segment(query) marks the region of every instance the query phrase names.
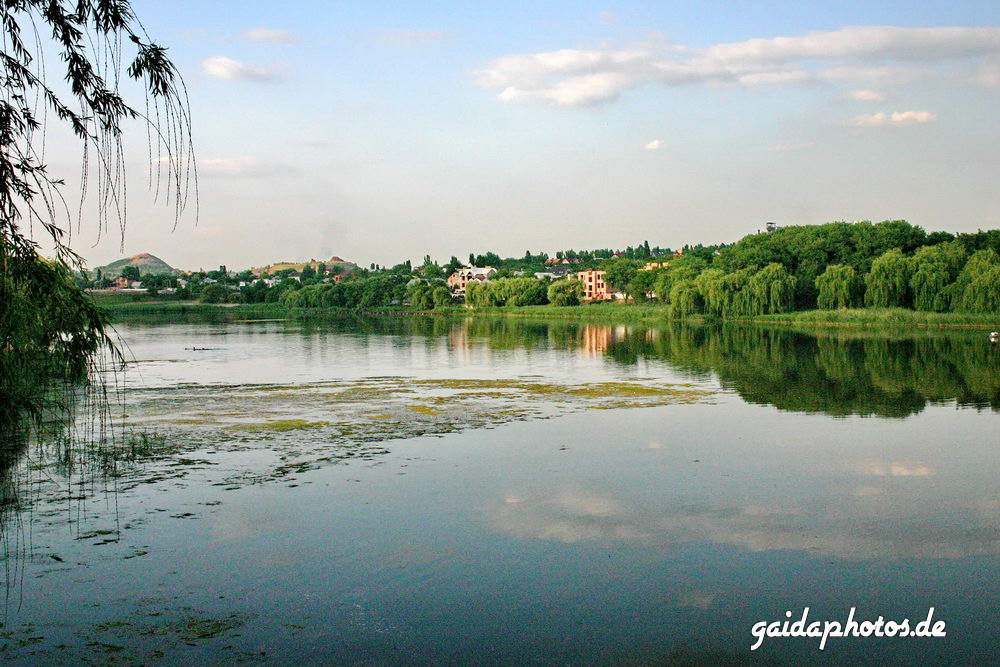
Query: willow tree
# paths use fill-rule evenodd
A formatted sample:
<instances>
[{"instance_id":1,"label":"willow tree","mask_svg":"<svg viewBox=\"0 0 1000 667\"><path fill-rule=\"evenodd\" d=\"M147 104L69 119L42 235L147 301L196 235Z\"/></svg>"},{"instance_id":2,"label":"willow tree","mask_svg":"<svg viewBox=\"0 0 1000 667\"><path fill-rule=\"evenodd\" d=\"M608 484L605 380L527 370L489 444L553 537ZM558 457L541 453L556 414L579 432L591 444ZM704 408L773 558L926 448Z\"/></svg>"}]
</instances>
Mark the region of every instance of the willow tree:
<instances>
[{"instance_id":1,"label":"willow tree","mask_svg":"<svg viewBox=\"0 0 1000 667\"><path fill-rule=\"evenodd\" d=\"M840 264L834 264L827 267L823 273L816 278L815 284L817 291L817 306L821 309L844 309L859 306L860 296L863 290L863 286L853 267Z\"/></svg>"},{"instance_id":2,"label":"willow tree","mask_svg":"<svg viewBox=\"0 0 1000 667\"><path fill-rule=\"evenodd\" d=\"M771 263L753 275L746 284L748 312L746 314L751 315L787 312L793 308L796 283L795 277L788 273L782 265L777 263Z\"/></svg>"},{"instance_id":3,"label":"willow tree","mask_svg":"<svg viewBox=\"0 0 1000 667\"><path fill-rule=\"evenodd\" d=\"M720 269L706 269L693 280L703 305L703 312L715 315L722 315L726 304L726 296L724 283L726 274Z\"/></svg>"},{"instance_id":4,"label":"willow tree","mask_svg":"<svg viewBox=\"0 0 1000 667\"><path fill-rule=\"evenodd\" d=\"M467 304L475 308L495 307L497 304L494 294L490 288L488 283L479 281L470 281L466 287L465 294L465 300Z\"/></svg>"},{"instance_id":5,"label":"willow tree","mask_svg":"<svg viewBox=\"0 0 1000 667\"><path fill-rule=\"evenodd\" d=\"M4 48L0 55L0 264L0 403L6 423L25 410L36 413L53 382L85 380L101 348L114 349L103 313L74 284L70 274L82 266L82 258L70 248L71 231L82 229L84 218L101 235L113 225L124 235L127 206L123 130L132 121L145 125L151 167L148 184L173 207L176 222L190 198L197 200L188 106L183 85L164 48L150 41L127 0L5 0L0 10ZM46 162L46 136L64 130L79 143L82 155L79 192L67 198L62 177L49 171ZM130 78L137 82L141 107L131 105L120 92L120 85ZM40 243L52 250L53 259L42 258Z\"/></svg>"},{"instance_id":6,"label":"willow tree","mask_svg":"<svg viewBox=\"0 0 1000 667\"><path fill-rule=\"evenodd\" d=\"M707 260L693 255L685 255L677 259L671 260L666 268L655 271L657 277L654 288L658 299L662 302L669 302L672 289L675 283L682 280L692 280L708 266Z\"/></svg>"},{"instance_id":7,"label":"willow tree","mask_svg":"<svg viewBox=\"0 0 1000 667\"><path fill-rule=\"evenodd\" d=\"M674 282L670 290L669 301L669 313L671 317L684 318L704 312L704 303L695 280L687 277Z\"/></svg>"},{"instance_id":8,"label":"willow tree","mask_svg":"<svg viewBox=\"0 0 1000 667\"><path fill-rule=\"evenodd\" d=\"M958 312L981 313L1000 313L1000 256L991 249L976 251L969 259L953 284L948 287L952 310Z\"/></svg>"},{"instance_id":9,"label":"willow tree","mask_svg":"<svg viewBox=\"0 0 1000 667\"><path fill-rule=\"evenodd\" d=\"M579 306L584 295L584 287L582 281L575 279L563 279L552 282L547 289L547 298L550 303L555 306Z\"/></svg>"},{"instance_id":10,"label":"willow tree","mask_svg":"<svg viewBox=\"0 0 1000 667\"><path fill-rule=\"evenodd\" d=\"M911 292L910 283L913 271L913 265L912 258L906 257L900 249L896 248L887 251L873 262L871 270L865 277L865 304L870 307L901 307L905 308L911 306Z\"/></svg>"},{"instance_id":11,"label":"willow tree","mask_svg":"<svg viewBox=\"0 0 1000 667\"><path fill-rule=\"evenodd\" d=\"M914 270L910 283L913 295L913 305L916 310L939 312L947 312L951 306L948 286L953 283L961 271L968 258L962 245L954 241L921 248L913 256Z\"/></svg>"},{"instance_id":12,"label":"willow tree","mask_svg":"<svg viewBox=\"0 0 1000 667\"><path fill-rule=\"evenodd\" d=\"M722 307L721 314L725 317L749 316L759 314L754 310L752 294L749 288L751 279L758 269L754 265L728 274L721 280L722 293L721 297Z\"/></svg>"}]
</instances>

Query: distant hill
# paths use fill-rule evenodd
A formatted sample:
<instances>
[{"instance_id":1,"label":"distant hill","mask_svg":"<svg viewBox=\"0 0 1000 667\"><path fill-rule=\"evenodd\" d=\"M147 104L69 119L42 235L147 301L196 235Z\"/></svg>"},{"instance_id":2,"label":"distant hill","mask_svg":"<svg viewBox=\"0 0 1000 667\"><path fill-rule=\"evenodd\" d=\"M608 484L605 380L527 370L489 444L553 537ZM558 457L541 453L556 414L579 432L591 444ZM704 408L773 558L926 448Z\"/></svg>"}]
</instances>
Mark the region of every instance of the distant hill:
<instances>
[{"instance_id":1,"label":"distant hill","mask_svg":"<svg viewBox=\"0 0 1000 667\"><path fill-rule=\"evenodd\" d=\"M182 272L175 269L162 260L148 253L141 253L130 257L121 259L100 267L95 267L94 271L100 270L105 277L114 278L121 275L122 270L127 266L135 266L139 268L140 275L145 274L167 274L176 275Z\"/></svg>"},{"instance_id":2,"label":"distant hill","mask_svg":"<svg viewBox=\"0 0 1000 667\"><path fill-rule=\"evenodd\" d=\"M323 261L311 260L307 262L280 262L262 267L253 268L252 272L257 275L263 275L289 269L293 269L297 271L301 271L307 266L311 266L316 270L320 264L325 265L327 271L335 271L339 273L352 271L358 268L355 263L345 260L337 256L333 256L329 260Z\"/></svg>"}]
</instances>

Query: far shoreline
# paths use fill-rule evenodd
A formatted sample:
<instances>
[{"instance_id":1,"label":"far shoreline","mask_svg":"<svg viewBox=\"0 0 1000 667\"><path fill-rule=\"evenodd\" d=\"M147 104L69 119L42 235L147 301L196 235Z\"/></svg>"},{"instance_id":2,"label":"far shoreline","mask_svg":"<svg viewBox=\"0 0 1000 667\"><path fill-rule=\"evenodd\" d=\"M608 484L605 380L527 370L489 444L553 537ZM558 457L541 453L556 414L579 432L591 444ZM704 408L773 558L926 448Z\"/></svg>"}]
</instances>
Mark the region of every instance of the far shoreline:
<instances>
[{"instance_id":1,"label":"far shoreline","mask_svg":"<svg viewBox=\"0 0 1000 667\"><path fill-rule=\"evenodd\" d=\"M95 294L95 301L107 311L113 322L118 323L131 316L218 315L228 320L295 319L312 319L329 316L361 316L502 317L575 320L594 323L615 324L645 323L664 324L669 322L747 324L818 327L864 327L985 329L1000 329L1000 316L990 314L936 313L897 308L826 310L807 310L746 317L724 318L706 317L670 318L665 305L649 303L599 303L574 306L510 306L482 309L455 307L431 310L415 310L404 308L367 309L319 308L314 309L288 308L276 303L244 304L213 304L191 301L154 300L114 301Z\"/></svg>"}]
</instances>

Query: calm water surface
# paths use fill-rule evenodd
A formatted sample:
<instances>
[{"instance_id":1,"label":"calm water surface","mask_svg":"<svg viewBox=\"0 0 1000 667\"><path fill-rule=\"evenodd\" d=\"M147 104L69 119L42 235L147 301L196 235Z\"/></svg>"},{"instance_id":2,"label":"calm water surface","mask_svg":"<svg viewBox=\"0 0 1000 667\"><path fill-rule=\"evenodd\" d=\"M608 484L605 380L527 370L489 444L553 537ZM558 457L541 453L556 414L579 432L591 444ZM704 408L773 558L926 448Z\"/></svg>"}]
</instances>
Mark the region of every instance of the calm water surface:
<instances>
[{"instance_id":1,"label":"calm water surface","mask_svg":"<svg viewBox=\"0 0 1000 667\"><path fill-rule=\"evenodd\" d=\"M113 480L85 495L40 466L32 448L12 465L26 481L22 512L8 512L3 534L8 581L0 655L12 664L100 662L229 663L240 660L281 663L674 664L997 664L1000 610L1000 350L979 333L801 332L743 327L621 327L509 320L434 320L355 320L316 325L279 322L132 324L119 327L135 360L125 377L128 419L188 445L138 483ZM844 620L852 606L860 619L924 619L930 606L947 625L947 637L927 639L831 639L822 653L814 639L768 639L751 654L753 624L800 616L806 606L812 620ZM552 396L552 386L646 388L654 384L698 393L695 400L659 400L639 408L580 389L586 404ZM244 423L275 421L300 416L310 427L255 435L237 450L225 445ZM347 452L364 440L364 456L338 455L280 476L268 473L280 462L331 446ZM460 384L442 381L476 380L476 396L446 395L430 410L403 403ZM384 417L398 430L364 431L348 444L331 444L352 416L367 429ZM364 397L350 404L317 401L333 387ZM534 392L505 398L513 382Z\"/></svg>"}]
</instances>

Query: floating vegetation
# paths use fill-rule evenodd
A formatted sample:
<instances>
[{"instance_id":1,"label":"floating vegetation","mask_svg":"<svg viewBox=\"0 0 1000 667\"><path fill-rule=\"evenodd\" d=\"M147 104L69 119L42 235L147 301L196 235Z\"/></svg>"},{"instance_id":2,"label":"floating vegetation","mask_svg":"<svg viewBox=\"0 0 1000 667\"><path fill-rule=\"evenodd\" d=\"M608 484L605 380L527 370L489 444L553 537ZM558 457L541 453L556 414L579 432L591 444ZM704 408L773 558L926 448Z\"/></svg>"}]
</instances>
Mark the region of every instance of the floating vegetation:
<instances>
[{"instance_id":1,"label":"floating vegetation","mask_svg":"<svg viewBox=\"0 0 1000 667\"><path fill-rule=\"evenodd\" d=\"M38 627L28 624L0 632L0 655L4 655L10 649L22 649L22 656L30 656L35 663L55 663L147 664L164 659L168 655L185 654L193 647L208 645L229 655L227 662L245 662L251 656L232 645L240 636L240 631L255 618L243 613L216 615L195 612L187 607L179 607L166 600L144 599L134 613L122 618L81 627L59 644L46 644L46 639Z\"/></svg>"},{"instance_id":2,"label":"floating vegetation","mask_svg":"<svg viewBox=\"0 0 1000 667\"><path fill-rule=\"evenodd\" d=\"M273 432L284 432L316 428L330 425L329 421L310 421L302 419L281 419L265 422L249 424L241 424L231 427L235 430Z\"/></svg>"},{"instance_id":3,"label":"floating vegetation","mask_svg":"<svg viewBox=\"0 0 1000 667\"><path fill-rule=\"evenodd\" d=\"M64 507L67 501L84 502L99 492L122 492L150 484L199 482L229 490L281 480L293 481L296 475L325 466L351 461L370 461L386 454L389 441L432 437L530 419L549 418L579 411L660 406L711 400L712 392L692 384L665 384L650 380L564 384L526 376L509 379L418 379L387 375L350 381L299 384L217 385L182 384L167 388L130 389L128 414L116 420L116 428L86 437L49 437L44 449L32 449L6 475L32 493L19 496L7 494L6 512ZM95 545L118 542L120 531L101 528L81 532L79 538Z\"/></svg>"},{"instance_id":4,"label":"floating vegetation","mask_svg":"<svg viewBox=\"0 0 1000 667\"><path fill-rule=\"evenodd\" d=\"M215 455L253 450L272 462L267 470L261 468L261 457L254 457L252 469L233 469L241 463L227 458L224 476L211 482L232 489L274 480L342 461L371 459L386 452L386 441L442 435L521 420L552 417L587 410L648 407L709 401L713 392L692 384L666 384L648 380L565 384L528 377L509 379L416 379L401 377L372 377L354 381L309 383L300 385L187 385L161 389L136 389L130 395L129 427L157 432L170 443L164 457L146 469L147 480L178 476L186 452L207 448ZM213 457L199 455L191 464L210 464ZM147 483L139 478L121 484Z\"/></svg>"}]
</instances>

